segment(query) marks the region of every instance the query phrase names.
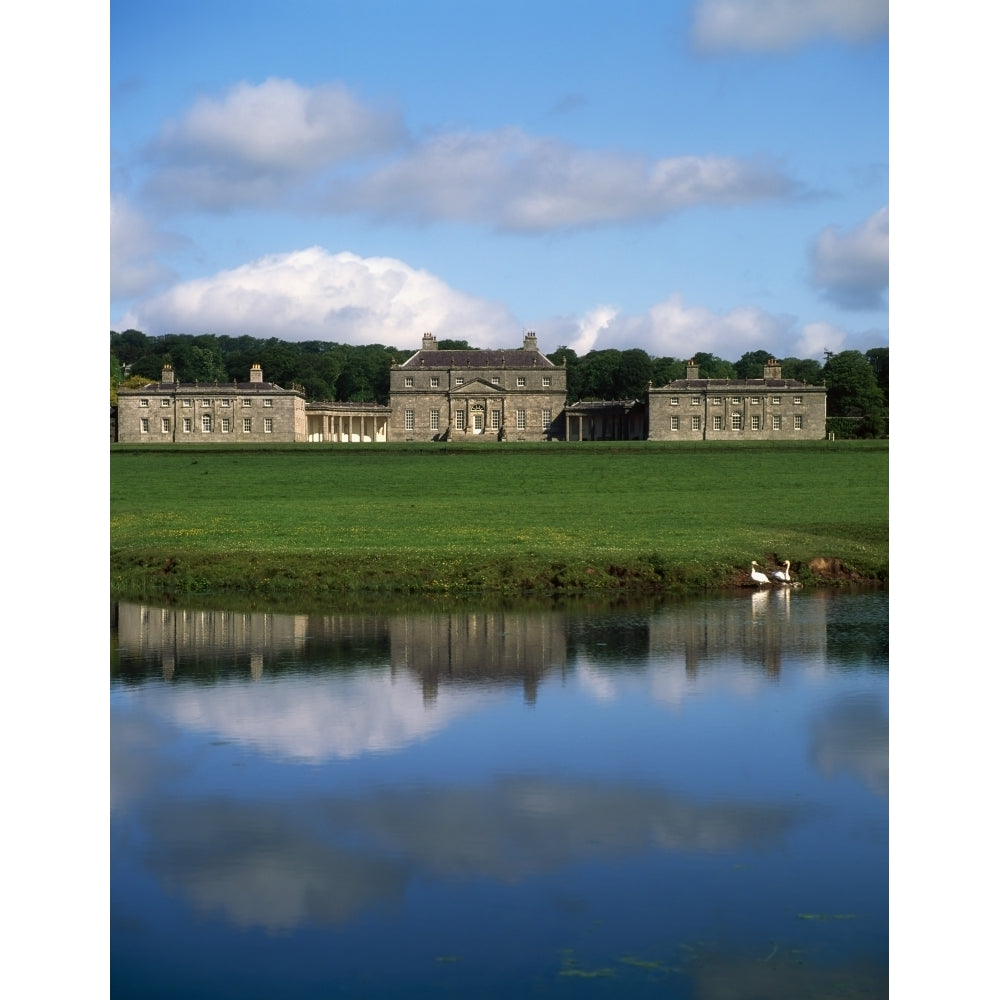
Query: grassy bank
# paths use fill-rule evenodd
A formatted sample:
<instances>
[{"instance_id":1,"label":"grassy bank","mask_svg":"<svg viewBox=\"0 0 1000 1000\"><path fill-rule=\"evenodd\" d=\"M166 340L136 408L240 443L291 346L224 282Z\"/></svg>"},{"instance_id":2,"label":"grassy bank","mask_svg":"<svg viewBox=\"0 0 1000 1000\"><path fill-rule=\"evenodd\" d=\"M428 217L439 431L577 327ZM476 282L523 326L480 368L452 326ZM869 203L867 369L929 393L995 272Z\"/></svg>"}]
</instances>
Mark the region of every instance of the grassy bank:
<instances>
[{"instance_id":1,"label":"grassy bank","mask_svg":"<svg viewBox=\"0 0 1000 1000\"><path fill-rule=\"evenodd\" d=\"M268 600L372 593L444 595L465 593L548 594L690 591L748 584L751 558L770 569L786 558L803 584L888 579L888 443L846 442L666 445L636 442L528 445L500 444L246 447L111 447L111 591L116 599L226 593Z\"/></svg>"}]
</instances>

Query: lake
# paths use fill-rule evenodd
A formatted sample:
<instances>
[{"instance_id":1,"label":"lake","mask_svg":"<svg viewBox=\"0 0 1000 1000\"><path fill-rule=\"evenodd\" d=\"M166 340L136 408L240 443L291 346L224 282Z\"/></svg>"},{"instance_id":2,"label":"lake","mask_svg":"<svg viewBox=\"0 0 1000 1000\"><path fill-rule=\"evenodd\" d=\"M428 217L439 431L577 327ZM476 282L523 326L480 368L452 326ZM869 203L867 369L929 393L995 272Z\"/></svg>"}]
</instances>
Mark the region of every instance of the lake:
<instances>
[{"instance_id":1,"label":"lake","mask_svg":"<svg viewBox=\"0 0 1000 1000\"><path fill-rule=\"evenodd\" d=\"M115 605L112 609L111 730L111 993L118 997L360 998L579 997L739 998L884 997L888 995L888 594L775 589L610 608L586 602L544 609L305 615Z\"/></svg>"}]
</instances>

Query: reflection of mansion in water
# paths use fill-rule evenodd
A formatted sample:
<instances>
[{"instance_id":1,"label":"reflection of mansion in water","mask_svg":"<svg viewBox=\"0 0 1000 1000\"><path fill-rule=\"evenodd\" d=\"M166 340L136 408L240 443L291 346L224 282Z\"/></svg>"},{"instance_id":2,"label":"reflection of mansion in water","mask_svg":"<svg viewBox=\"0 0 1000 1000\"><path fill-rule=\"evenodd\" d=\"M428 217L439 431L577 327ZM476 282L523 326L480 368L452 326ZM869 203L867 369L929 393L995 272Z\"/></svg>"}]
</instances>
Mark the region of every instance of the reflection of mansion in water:
<instances>
[{"instance_id":1,"label":"reflection of mansion in water","mask_svg":"<svg viewBox=\"0 0 1000 1000\"><path fill-rule=\"evenodd\" d=\"M370 615L353 614L301 615L262 612L194 611L123 603L116 606L118 671L124 676L158 674L166 680L199 679L238 675L258 680L267 674L304 669L354 671L371 667L390 668L393 675L406 672L418 678L429 704L444 685L522 685L526 701L533 702L545 674L563 675L579 663L597 665L628 660L644 667L673 670L689 678L718 664L736 662L776 677L787 660L827 660L827 600L815 595L800 601L788 588L751 593L745 600L705 601L696 610L682 604L674 614L669 604L639 616L571 616L563 612L480 611L422 614Z\"/></svg>"}]
</instances>

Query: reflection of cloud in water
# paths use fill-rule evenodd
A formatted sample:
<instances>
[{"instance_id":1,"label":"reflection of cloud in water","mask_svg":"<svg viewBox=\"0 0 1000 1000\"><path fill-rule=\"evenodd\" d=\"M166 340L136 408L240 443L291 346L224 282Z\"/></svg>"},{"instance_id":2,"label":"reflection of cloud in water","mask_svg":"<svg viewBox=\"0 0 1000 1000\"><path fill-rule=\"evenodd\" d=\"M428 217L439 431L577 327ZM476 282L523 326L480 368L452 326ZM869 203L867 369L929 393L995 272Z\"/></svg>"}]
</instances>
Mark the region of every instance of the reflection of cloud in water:
<instances>
[{"instance_id":1,"label":"reflection of cloud in water","mask_svg":"<svg viewBox=\"0 0 1000 1000\"><path fill-rule=\"evenodd\" d=\"M617 668L598 665L581 656L574 661L574 671L582 690L596 700L610 702L630 692L641 692L672 709L679 709L690 698L721 691L743 698L753 697L761 691L772 687L773 683L767 676L740 663L722 663L703 668L692 674L689 670L683 656L670 658L661 656L645 665L641 671L627 672Z\"/></svg>"},{"instance_id":2,"label":"reflection of cloud in water","mask_svg":"<svg viewBox=\"0 0 1000 1000\"><path fill-rule=\"evenodd\" d=\"M165 883L181 890L200 910L221 912L237 925L287 929L303 922L337 924L370 907L392 905L401 899L408 881L418 878L490 879L510 883L543 872L602 857L632 855L648 851L709 852L775 845L806 813L800 806L751 803L689 801L655 789L513 776L479 788L386 789L367 796L273 803L238 803L217 799L171 803L153 795L142 817L151 840L148 862Z\"/></svg>"},{"instance_id":3,"label":"reflection of cloud in water","mask_svg":"<svg viewBox=\"0 0 1000 1000\"><path fill-rule=\"evenodd\" d=\"M413 677L384 670L326 678L290 678L264 683L226 683L209 686L187 685L146 689L144 696L152 707L184 729L213 733L261 751L286 758L316 761L332 758L352 758L366 752L401 748L443 730L452 719L473 711L488 699L483 693L464 688L442 690L432 706L426 705L421 687Z\"/></svg>"},{"instance_id":4,"label":"reflection of cloud in water","mask_svg":"<svg viewBox=\"0 0 1000 1000\"><path fill-rule=\"evenodd\" d=\"M889 724L887 712L881 700L874 695L846 698L836 702L811 723L810 759L820 772L828 777L844 771L861 780L866 787L887 796L889 783Z\"/></svg>"}]
</instances>

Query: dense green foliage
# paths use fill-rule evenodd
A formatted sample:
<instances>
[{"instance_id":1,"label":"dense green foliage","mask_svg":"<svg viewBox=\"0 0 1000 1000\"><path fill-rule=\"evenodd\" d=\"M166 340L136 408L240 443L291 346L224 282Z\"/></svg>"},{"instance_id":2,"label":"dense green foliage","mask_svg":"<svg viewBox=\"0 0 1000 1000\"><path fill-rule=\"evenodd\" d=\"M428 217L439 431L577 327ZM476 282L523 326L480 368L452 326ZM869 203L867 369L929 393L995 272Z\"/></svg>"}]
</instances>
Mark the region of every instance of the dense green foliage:
<instances>
[{"instance_id":1,"label":"dense green foliage","mask_svg":"<svg viewBox=\"0 0 1000 1000\"><path fill-rule=\"evenodd\" d=\"M290 445L273 447L111 447L111 580L114 597L228 592L271 599L367 592L440 594L690 590L747 584L751 558L771 568L788 558L797 577L807 583L818 578L809 561L824 557L839 579L883 580L888 575L888 448L886 442L839 442L660 445L651 442L525 445L499 444L342 446Z\"/></svg>"},{"instance_id":2,"label":"dense green foliage","mask_svg":"<svg viewBox=\"0 0 1000 1000\"><path fill-rule=\"evenodd\" d=\"M389 373L392 365L407 360L414 351L379 345L354 346L321 341L290 342L249 337L170 335L152 338L135 329L111 334L112 404L118 381L128 375L157 381L166 362L171 363L180 382L246 381L252 363L261 363L266 379L287 387L301 386L308 400L371 401L386 404L389 400ZM849 418L839 424L839 437L880 437L888 432L888 348L875 348L863 355L856 350L827 355L825 366L812 359L781 358L783 376L814 385L828 385L828 416ZM562 345L546 357L567 369L567 403L585 399L610 400L644 398L649 385L661 386L685 376L687 359L651 356L639 348L594 350L579 358L573 350ZM693 357L702 378L759 378L770 355L766 350L747 352L735 364L703 351ZM470 349L465 340L440 340L441 350Z\"/></svg>"}]
</instances>

